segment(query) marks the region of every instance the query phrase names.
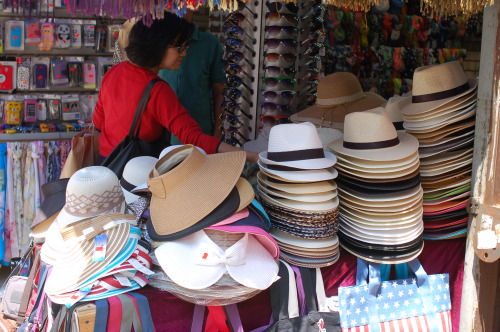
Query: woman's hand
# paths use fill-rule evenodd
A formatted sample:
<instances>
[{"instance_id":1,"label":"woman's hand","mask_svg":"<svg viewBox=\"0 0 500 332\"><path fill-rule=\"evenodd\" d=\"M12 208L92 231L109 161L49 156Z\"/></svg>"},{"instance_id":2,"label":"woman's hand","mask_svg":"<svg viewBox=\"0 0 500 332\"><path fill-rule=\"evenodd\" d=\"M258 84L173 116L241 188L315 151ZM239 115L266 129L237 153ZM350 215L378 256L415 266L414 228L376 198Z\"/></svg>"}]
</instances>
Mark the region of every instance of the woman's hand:
<instances>
[{"instance_id":1,"label":"woman's hand","mask_svg":"<svg viewBox=\"0 0 500 332\"><path fill-rule=\"evenodd\" d=\"M217 152L219 153L237 151L242 151L242 149L233 146L224 142L221 142L220 144ZM257 162L259 158L258 153L249 151L245 151L246 153L246 161L249 162Z\"/></svg>"}]
</instances>

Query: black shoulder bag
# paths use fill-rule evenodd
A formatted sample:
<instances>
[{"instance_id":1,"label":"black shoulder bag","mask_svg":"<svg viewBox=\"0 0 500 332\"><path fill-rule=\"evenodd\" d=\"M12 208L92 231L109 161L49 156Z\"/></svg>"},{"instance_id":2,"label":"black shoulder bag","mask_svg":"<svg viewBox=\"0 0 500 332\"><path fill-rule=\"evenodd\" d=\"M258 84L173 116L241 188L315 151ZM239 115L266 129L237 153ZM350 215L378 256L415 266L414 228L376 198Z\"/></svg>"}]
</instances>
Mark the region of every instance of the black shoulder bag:
<instances>
[{"instance_id":1,"label":"black shoulder bag","mask_svg":"<svg viewBox=\"0 0 500 332\"><path fill-rule=\"evenodd\" d=\"M161 151L170 144L170 133L164 128L163 132L160 138L154 142L146 142L138 137L140 130L140 123L148 102L151 91L154 85L161 80L154 78L148 85L144 91L137 107L133 122L128 135L115 147L108 157L107 156L101 165L110 169L120 178L121 178L124 168L128 161L139 156L149 156L158 157Z\"/></svg>"}]
</instances>

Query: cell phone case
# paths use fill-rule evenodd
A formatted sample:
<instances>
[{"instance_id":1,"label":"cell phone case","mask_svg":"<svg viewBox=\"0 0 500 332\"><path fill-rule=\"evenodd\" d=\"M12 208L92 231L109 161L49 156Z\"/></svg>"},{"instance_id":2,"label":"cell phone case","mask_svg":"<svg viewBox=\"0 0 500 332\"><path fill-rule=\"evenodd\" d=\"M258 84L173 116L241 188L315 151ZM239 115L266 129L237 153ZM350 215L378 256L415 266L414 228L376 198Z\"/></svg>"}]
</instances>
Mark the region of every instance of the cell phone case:
<instances>
[{"instance_id":1,"label":"cell phone case","mask_svg":"<svg viewBox=\"0 0 500 332\"><path fill-rule=\"evenodd\" d=\"M51 62L52 76L52 84L58 86L65 85L69 84L68 72L67 61L62 61L56 60Z\"/></svg>"},{"instance_id":2,"label":"cell phone case","mask_svg":"<svg viewBox=\"0 0 500 332\"><path fill-rule=\"evenodd\" d=\"M24 121L27 122L33 122L37 121L36 110L37 110L36 106L37 106L36 100L25 100L24 105Z\"/></svg>"},{"instance_id":3,"label":"cell phone case","mask_svg":"<svg viewBox=\"0 0 500 332\"><path fill-rule=\"evenodd\" d=\"M29 90L30 88L30 68L25 66L19 66L17 69L17 89L20 90Z\"/></svg>"},{"instance_id":4,"label":"cell phone case","mask_svg":"<svg viewBox=\"0 0 500 332\"><path fill-rule=\"evenodd\" d=\"M47 103L45 99L38 99L37 102L36 106L36 110L37 120L40 121L46 121L47 119Z\"/></svg>"},{"instance_id":5,"label":"cell phone case","mask_svg":"<svg viewBox=\"0 0 500 332\"><path fill-rule=\"evenodd\" d=\"M26 21L25 29L26 33L25 42L29 45L37 45L39 44L41 40L41 36L40 25L38 22L34 22L28 21L27 23Z\"/></svg>"},{"instance_id":6,"label":"cell phone case","mask_svg":"<svg viewBox=\"0 0 500 332\"><path fill-rule=\"evenodd\" d=\"M102 52L102 53L106 52L106 29L103 27L98 27L96 33L95 46L96 52Z\"/></svg>"},{"instance_id":7,"label":"cell phone case","mask_svg":"<svg viewBox=\"0 0 500 332\"><path fill-rule=\"evenodd\" d=\"M23 103L24 102L14 101L6 101L5 104L5 116L4 123L10 125L17 125L21 123L21 114Z\"/></svg>"},{"instance_id":8,"label":"cell phone case","mask_svg":"<svg viewBox=\"0 0 500 332\"><path fill-rule=\"evenodd\" d=\"M68 62L68 67L69 85L73 87L81 87L83 83L83 74L82 63L78 62L70 62L69 64Z\"/></svg>"},{"instance_id":9,"label":"cell phone case","mask_svg":"<svg viewBox=\"0 0 500 332\"><path fill-rule=\"evenodd\" d=\"M86 47L94 47L95 45L95 25L91 24L87 24L85 25L84 26L84 31L83 46Z\"/></svg>"},{"instance_id":10,"label":"cell phone case","mask_svg":"<svg viewBox=\"0 0 500 332\"><path fill-rule=\"evenodd\" d=\"M0 65L0 90L5 91L9 91L13 90L14 86L13 81L13 72L14 68L10 65Z\"/></svg>"},{"instance_id":11,"label":"cell phone case","mask_svg":"<svg viewBox=\"0 0 500 332\"><path fill-rule=\"evenodd\" d=\"M86 89L95 89L96 87L96 70L95 63L87 62L86 61L83 65L83 87Z\"/></svg>"},{"instance_id":12,"label":"cell phone case","mask_svg":"<svg viewBox=\"0 0 500 332\"><path fill-rule=\"evenodd\" d=\"M60 100L50 99L48 101L48 120L51 121L56 121L61 120L61 104Z\"/></svg>"},{"instance_id":13,"label":"cell phone case","mask_svg":"<svg viewBox=\"0 0 500 332\"><path fill-rule=\"evenodd\" d=\"M24 50L24 23L20 21L7 21L6 24L7 35L6 42L6 49L11 50Z\"/></svg>"},{"instance_id":14,"label":"cell phone case","mask_svg":"<svg viewBox=\"0 0 500 332\"><path fill-rule=\"evenodd\" d=\"M33 78L34 76L34 84L35 88L40 89L44 89L48 87L47 81L48 75L48 70L47 65L43 64L35 64L34 69Z\"/></svg>"},{"instance_id":15,"label":"cell phone case","mask_svg":"<svg viewBox=\"0 0 500 332\"><path fill-rule=\"evenodd\" d=\"M56 47L59 48L69 48L71 44L71 33L70 26L67 24L58 24L56 30Z\"/></svg>"},{"instance_id":16,"label":"cell phone case","mask_svg":"<svg viewBox=\"0 0 500 332\"><path fill-rule=\"evenodd\" d=\"M54 44L54 28L52 23L43 23L41 27L41 40L39 46L39 50L42 51L50 51L52 48Z\"/></svg>"},{"instance_id":17,"label":"cell phone case","mask_svg":"<svg viewBox=\"0 0 500 332\"><path fill-rule=\"evenodd\" d=\"M82 25L80 24L72 24L71 27L71 47L74 48L81 48L82 46Z\"/></svg>"}]
</instances>

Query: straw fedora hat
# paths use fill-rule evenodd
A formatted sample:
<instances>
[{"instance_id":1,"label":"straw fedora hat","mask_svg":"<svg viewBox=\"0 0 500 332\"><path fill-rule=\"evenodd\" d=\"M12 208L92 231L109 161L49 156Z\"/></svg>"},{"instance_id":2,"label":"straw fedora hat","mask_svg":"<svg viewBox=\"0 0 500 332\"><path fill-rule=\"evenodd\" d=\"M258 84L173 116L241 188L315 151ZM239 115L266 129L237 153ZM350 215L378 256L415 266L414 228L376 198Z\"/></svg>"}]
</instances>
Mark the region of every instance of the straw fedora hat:
<instances>
[{"instance_id":1,"label":"straw fedora hat","mask_svg":"<svg viewBox=\"0 0 500 332\"><path fill-rule=\"evenodd\" d=\"M294 210L305 211L324 211L336 209L338 207L339 201L338 197L336 195L334 198L320 202L304 202L287 199L269 195L264 192L260 191L258 194L260 198L264 200L270 204L277 205L285 208L289 208Z\"/></svg>"},{"instance_id":2,"label":"straw fedora hat","mask_svg":"<svg viewBox=\"0 0 500 332\"><path fill-rule=\"evenodd\" d=\"M340 163L346 167L351 167L355 168L358 167L369 169L389 169L405 167L407 164L419 159L418 153L416 150L415 153L408 156L402 159L391 161L376 161L359 159L351 156L338 154L337 156L338 164Z\"/></svg>"},{"instance_id":3,"label":"straw fedora hat","mask_svg":"<svg viewBox=\"0 0 500 332\"><path fill-rule=\"evenodd\" d=\"M151 221L154 228L158 235L169 235L189 228L208 215L227 198L229 194L233 191L243 169L245 161L245 152L241 151L204 155L192 145L186 145L171 151L158 161L149 177L148 186L152 194L150 207Z\"/></svg>"},{"instance_id":4,"label":"straw fedora hat","mask_svg":"<svg viewBox=\"0 0 500 332\"><path fill-rule=\"evenodd\" d=\"M477 79L467 79L462 67L458 60L435 65L420 67L415 70L413 77L413 83L412 92L409 94L412 98L412 102L401 109L402 115L412 115L430 111L444 105L473 91L477 88L478 83Z\"/></svg>"},{"instance_id":5,"label":"straw fedora hat","mask_svg":"<svg viewBox=\"0 0 500 332\"><path fill-rule=\"evenodd\" d=\"M352 73L344 72L338 72L326 76L320 80L317 89L317 97L316 104L297 113L293 114L290 118L291 121L296 123L301 122L310 122L320 127L329 127L339 129L343 129L344 117L348 114L355 112L360 112L382 106L386 103L385 99L378 95L370 92L363 92L362 88L357 78Z\"/></svg>"},{"instance_id":6,"label":"straw fedora hat","mask_svg":"<svg viewBox=\"0 0 500 332\"><path fill-rule=\"evenodd\" d=\"M257 180L259 184L268 187L281 191L292 194L312 194L328 192L336 190L337 186L334 181L324 181L305 183L289 183L275 179L264 174L263 172L259 171L257 174Z\"/></svg>"},{"instance_id":7,"label":"straw fedora hat","mask_svg":"<svg viewBox=\"0 0 500 332\"><path fill-rule=\"evenodd\" d=\"M130 204L137 200L140 196L132 193L131 191L138 186L146 182L149 174L158 160L158 159L153 157L147 156L139 156L128 161L124 169L122 177L120 181L120 185L125 198L125 203Z\"/></svg>"},{"instance_id":8,"label":"straw fedora hat","mask_svg":"<svg viewBox=\"0 0 500 332\"><path fill-rule=\"evenodd\" d=\"M90 166L79 170L73 174L68 182L65 197L65 205L55 220L60 229L77 221L107 213L118 211L121 209L124 198L117 176L108 168L101 166Z\"/></svg>"},{"instance_id":9,"label":"straw fedora hat","mask_svg":"<svg viewBox=\"0 0 500 332\"><path fill-rule=\"evenodd\" d=\"M477 91L457 99L445 105L432 110L428 112L418 114L410 116L408 115L404 115L405 121L410 123L415 122L424 122L430 120L430 119L452 114L477 104Z\"/></svg>"},{"instance_id":10,"label":"straw fedora hat","mask_svg":"<svg viewBox=\"0 0 500 332\"><path fill-rule=\"evenodd\" d=\"M335 152L361 159L380 161L387 161L403 159L415 153L418 148L418 140L412 136L403 132L398 133L389 118L384 108L379 107L365 112L356 112L347 115L345 121L344 136L342 140L333 141L330 145L330 149Z\"/></svg>"},{"instance_id":11,"label":"straw fedora hat","mask_svg":"<svg viewBox=\"0 0 500 332\"><path fill-rule=\"evenodd\" d=\"M401 112L401 108L410 103L411 103L411 97L407 96L394 96L389 98L386 105L385 104L385 109L388 115L397 131L404 130L403 124L404 120Z\"/></svg>"},{"instance_id":12,"label":"straw fedora hat","mask_svg":"<svg viewBox=\"0 0 500 332\"><path fill-rule=\"evenodd\" d=\"M331 167L336 163L336 158L330 151L325 151L315 126L309 122L297 124L293 123L277 125L271 129L267 151L259 153L259 157L265 164L272 165L279 165L307 170L322 169Z\"/></svg>"},{"instance_id":13,"label":"straw fedora hat","mask_svg":"<svg viewBox=\"0 0 500 332\"><path fill-rule=\"evenodd\" d=\"M292 200L303 202L321 202L332 199L337 196L337 191L332 191L319 193L305 194L292 194L278 190L271 187L261 186L263 185L258 184L257 187L258 190L267 193L268 195L275 196Z\"/></svg>"},{"instance_id":14,"label":"straw fedora hat","mask_svg":"<svg viewBox=\"0 0 500 332\"><path fill-rule=\"evenodd\" d=\"M331 180L336 178L338 174L337 170L332 167L324 169L310 169L312 170L305 169L293 168L286 166L277 165L271 164L265 164L260 158L257 163L261 171L265 172L267 174L271 174L286 181L295 182L314 182Z\"/></svg>"}]
</instances>

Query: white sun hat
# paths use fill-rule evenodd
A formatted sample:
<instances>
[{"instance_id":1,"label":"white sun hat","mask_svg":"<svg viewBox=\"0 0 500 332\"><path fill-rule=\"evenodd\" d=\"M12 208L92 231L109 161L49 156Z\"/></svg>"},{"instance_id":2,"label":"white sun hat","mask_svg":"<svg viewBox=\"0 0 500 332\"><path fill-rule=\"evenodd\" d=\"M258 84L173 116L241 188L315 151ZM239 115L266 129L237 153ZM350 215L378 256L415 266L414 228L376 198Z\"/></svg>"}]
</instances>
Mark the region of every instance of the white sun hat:
<instances>
[{"instance_id":1,"label":"white sun hat","mask_svg":"<svg viewBox=\"0 0 500 332\"><path fill-rule=\"evenodd\" d=\"M336 161L336 157L331 152L323 150L323 145L316 128L310 121L298 124L292 123L283 124L272 127L269 138L268 150L258 154L263 163L268 164L285 166L293 168L314 170L332 167Z\"/></svg>"},{"instance_id":2,"label":"white sun hat","mask_svg":"<svg viewBox=\"0 0 500 332\"><path fill-rule=\"evenodd\" d=\"M120 185L124 195L126 203L130 204L136 201L140 196L133 194L131 191L140 185L147 182L148 176L154 167L158 159L153 157L147 156L139 156L128 161L125 167L120 181Z\"/></svg>"}]
</instances>

